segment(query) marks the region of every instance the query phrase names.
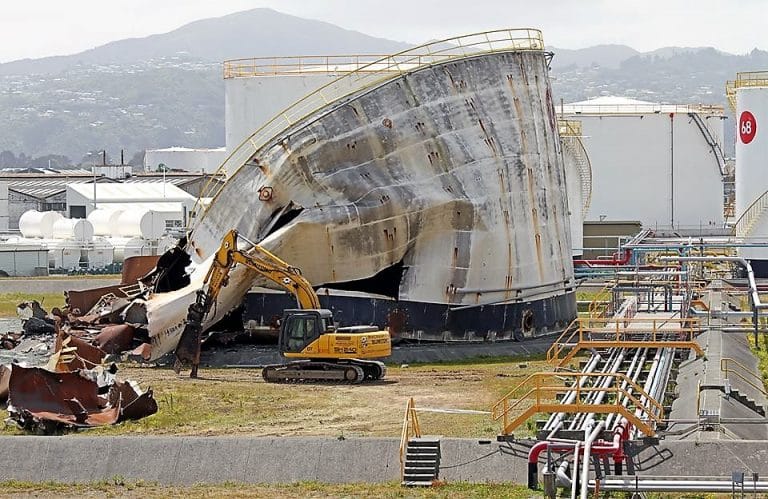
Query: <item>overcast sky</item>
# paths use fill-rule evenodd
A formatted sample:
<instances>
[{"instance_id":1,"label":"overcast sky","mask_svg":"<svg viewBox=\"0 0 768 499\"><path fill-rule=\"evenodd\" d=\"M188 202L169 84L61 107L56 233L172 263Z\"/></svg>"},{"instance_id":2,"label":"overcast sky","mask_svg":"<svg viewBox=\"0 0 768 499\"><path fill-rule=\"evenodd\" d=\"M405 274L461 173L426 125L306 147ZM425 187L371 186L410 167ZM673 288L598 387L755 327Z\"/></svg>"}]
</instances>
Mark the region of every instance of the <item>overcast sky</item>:
<instances>
[{"instance_id":1,"label":"overcast sky","mask_svg":"<svg viewBox=\"0 0 768 499\"><path fill-rule=\"evenodd\" d=\"M562 48L580 48L603 43L625 44L644 52L666 46L711 46L732 53L745 53L756 47L768 49L768 0L525 0L263 0L3 0L0 4L0 63L22 58L76 53L115 40L167 32L192 21L259 7L269 7L288 14L326 21L342 27L389 39L414 43L499 28L514 27L534 27L543 29L546 45Z\"/></svg>"}]
</instances>

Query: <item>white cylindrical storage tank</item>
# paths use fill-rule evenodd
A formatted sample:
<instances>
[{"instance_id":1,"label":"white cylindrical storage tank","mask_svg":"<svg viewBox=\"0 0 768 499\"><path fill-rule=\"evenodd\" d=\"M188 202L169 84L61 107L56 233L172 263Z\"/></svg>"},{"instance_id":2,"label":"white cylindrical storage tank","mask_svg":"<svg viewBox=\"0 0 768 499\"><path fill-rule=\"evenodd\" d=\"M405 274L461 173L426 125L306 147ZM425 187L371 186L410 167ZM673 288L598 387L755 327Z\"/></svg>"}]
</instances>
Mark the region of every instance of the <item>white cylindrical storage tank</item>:
<instances>
[{"instance_id":1,"label":"white cylindrical storage tank","mask_svg":"<svg viewBox=\"0 0 768 499\"><path fill-rule=\"evenodd\" d=\"M735 202L737 219L741 216L750 205L768 189L768 170L765 166L765 162L768 155L768 87L745 87L737 89L736 129L736 143L735 147L736 157L735 182L736 196Z\"/></svg>"},{"instance_id":2,"label":"white cylindrical storage tank","mask_svg":"<svg viewBox=\"0 0 768 499\"><path fill-rule=\"evenodd\" d=\"M53 238L53 227L56 222L64 217L59 213L51 211L41 212L34 210L29 210L22 214L19 220L19 227L20 231L25 238Z\"/></svg>"},{"instance_id":3,"label":"white cylindrical storage tank","mask_svg":"<svg viewBox=\"0 0 768 499\"><path fill-rule=\"evenodd\" d=\"M764 242L768 237L768 217L763 210L750 212L750 208L768 189L768 170L764 167L768 155L768 86L758 87L749 86L736 88L736 134L735 203L737 220L744 218L744 222L737 224L737 236L748 238L747 242ZM768 248L749 247L739 249L739 255L750 260L757 277L768 277Z\"/></svg>"},{"instance_id":4,"label":"white cylindrical storage tank","mask_svg":"<svg viewBox=\"0 0 768 499\"><path fill-rule=\"evenodd\" d=\"M119 216L117 235L124 237L140 237L145 239L158 240L165 232L165 218L158 215L157 211L146 209L145 210L125 211Z\"/></svg>"},{"instance_id":5,"label":"white cylindrical storage tank","mask_svg":"<svg viewBox=\"0 0 768 499\"><path fill-rule=\"evenodd\" d=\"M49 266L55 269L76 270L81 268L81 256L82 258L81 244L72 240L58 239L46 240L45 243L48 249L48 254Z\"/></svg>"},{"instance_id":6,"label":"white cylindrical storage tank","mask_svg":"<svg viewBox=\"0 0 768 499\"><path fill-rule=\"evenodd\" d=\"M573 151L570 147L563 147L563 154L570 221L572 256L579 256L583 254L583 226L584 218L583 214L582 181Z\"/></svg>"},{"instance_id":7,"label":"white cylindrical storage tank","mask_svg":"<svg viewBox=\"0 0 768 499\"><path fill-rule=\"evenodd\" d=\"M110 236L116 234L118 230L119 217L123 212L123 210L116 210L99 208L93 211L88 215L87 220L93 225L94 235L97 236Z\"/></svg>"},{"instance_id":8,"label":"white cylindrical storage tank","mask_svg":"<svg viewBox=\"0 0 768 499\"><path fill-rule=\"evenodd\" d=\"M113 257L115 262L120 263L124 262L128 258L135 256L145 256L157 254L157 245L156 241L145 240L139 237L113 237L108 240L113 245L114 249Z\"/></svg>"},{"instance_id":9,"label":"white cylindrical storage tank","mask_svg":"<svg viewBox=\"0 0 768 499\"><path fill-rule=\"evenodd\" d=\"M112 244L104 238L95 238L85 249L89 269L101 269L106 267L114 262L114 249Z\"/></svg>"},{"instance_id":10,"label":"white cylindrical storage tank","mask_svg":"<svg viewBox=\"0 0 768 499\"><path fill-rule=\"evenodd\" d=\"M74 219L62 218L53 223L52 239L70 239L81 242L87 242L92 240L94 235L94 229L92 224L86 219Z\"/></svg>"}]
</instances>

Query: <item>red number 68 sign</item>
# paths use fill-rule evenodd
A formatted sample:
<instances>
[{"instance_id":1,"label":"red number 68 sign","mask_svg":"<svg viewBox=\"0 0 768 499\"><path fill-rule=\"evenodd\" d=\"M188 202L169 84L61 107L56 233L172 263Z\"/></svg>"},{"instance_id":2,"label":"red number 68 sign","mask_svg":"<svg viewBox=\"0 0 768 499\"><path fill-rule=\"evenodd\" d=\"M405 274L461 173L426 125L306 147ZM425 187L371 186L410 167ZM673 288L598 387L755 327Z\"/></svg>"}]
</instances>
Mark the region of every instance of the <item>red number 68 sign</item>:
<instances>
[{"instance_id":1,"label":"red number 68 sign","mask_svg":"<svg viewBox=\"0 0 768 499\"><path fill-rule=\"evenodd\" d=\"M753 114L748 111L743 111L739 117L738 130L740 139L743 144L749 144L754 139L757 128L756 120Z\"/></svg>"}]
</instances>

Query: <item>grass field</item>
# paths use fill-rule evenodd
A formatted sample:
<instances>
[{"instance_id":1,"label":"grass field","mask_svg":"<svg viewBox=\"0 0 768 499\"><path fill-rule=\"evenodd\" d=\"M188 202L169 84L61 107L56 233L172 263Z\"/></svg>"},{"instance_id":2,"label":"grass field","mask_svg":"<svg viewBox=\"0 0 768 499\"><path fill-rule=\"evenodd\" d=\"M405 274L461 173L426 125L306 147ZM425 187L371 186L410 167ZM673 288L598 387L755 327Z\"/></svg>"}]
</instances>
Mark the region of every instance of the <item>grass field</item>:
<instances>
[{"instance_id":1,"label":"grass field","mask_svg":"<svg viewBox=\"0 0 768 499\"><path fill-rule=\"evenodd\" d=\"M158 414L138 421L90 430L77 434L130 435L184 435L345 436L400 436L404 408L408 399L413 396L417 408L453 408L489 411L493 403L531 374L549 368L543 360L507 360L495 359L484 362L390 367L384 381L360 385L272 384L263 382L259 370L235 369L202 369L200 379L191 379L164 368L121 367L119 376L140 382L141 388L152 387L159 406ZM423 433L460 437L496 437L501 425L486 414L462 414L420 413L420 419ZM4 430L6 434L16 434L20 431L11 425Z\"/></svg>"},{"instance_id":2,"label":"grass field","mask_svg":"<svg viewBox=\"0 0 768 499\"><path fill-rule=\"evenodd\" d=\"M22 302L36 300L41 303L44 309L48 311L54 307L63 307L65 302L63 293L25 293L21 292L7 293L0 292L0 317L16 317L16 309L18 304ZM2 288L2 283L0 280L0 291Z\"/></svg>"},{"instance_id":3,"label":"grass field","mask_svg":"<svg viewBox=\"0 0 768 499\"><path fill-rule=\"evenodd\" d=\"M199 485L184 487L172 487L140 482L128 482L118 477L109 481L77 485L53 483L0 482L0 495L8 496L74 498L89 497L126 497L133 498L156 497L174 497L195 498L228 497L238 498L255 497L283 498L289 499L329 497L382 498L496 498L521 499L541 496L541 494L527 489L519 484L476 484L456 483L429 489L407 489L394 482L379 484L325 484L313 482L305 482L283 485L251 485L241 484Z\"/></svg>"}]
</instances>

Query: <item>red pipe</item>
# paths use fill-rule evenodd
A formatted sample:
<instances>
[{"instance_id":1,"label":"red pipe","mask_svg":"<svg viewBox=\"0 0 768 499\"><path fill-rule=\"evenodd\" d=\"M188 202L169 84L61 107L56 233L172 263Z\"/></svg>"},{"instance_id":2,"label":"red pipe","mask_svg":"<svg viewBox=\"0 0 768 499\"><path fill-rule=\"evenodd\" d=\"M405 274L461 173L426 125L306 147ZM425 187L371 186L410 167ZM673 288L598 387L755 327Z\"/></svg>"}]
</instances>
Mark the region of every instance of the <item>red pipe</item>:
<instances>
[{"instance_id":1,"label":"red pipe","mask_svg":"<svg viewBox=\"0 0 768 499\"><path fill-rule=\"evenodd\" d=\"M611 259L574 259L573 261L574 265L584 265L590 267L596 266L599 267L606 267L626 265L629 261L632 253L632 249L625 249L622 257L620 259L618 252L613 254Z\"/></svg>"}]
</instances>

